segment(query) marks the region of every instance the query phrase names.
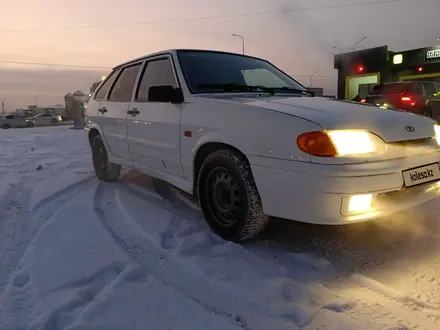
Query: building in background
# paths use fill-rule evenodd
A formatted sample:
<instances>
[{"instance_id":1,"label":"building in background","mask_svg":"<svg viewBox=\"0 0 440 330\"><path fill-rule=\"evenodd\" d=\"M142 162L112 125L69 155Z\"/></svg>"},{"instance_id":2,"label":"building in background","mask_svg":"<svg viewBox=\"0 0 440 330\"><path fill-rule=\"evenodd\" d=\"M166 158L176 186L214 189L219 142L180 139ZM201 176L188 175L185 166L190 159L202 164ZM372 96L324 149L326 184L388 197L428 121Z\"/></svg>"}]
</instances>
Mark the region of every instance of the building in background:
<instances>
[{"instance_id":1,"label":"building in background","mask_svg":"<svg viewBox=\"0 0 440 330\"><path fill-rule=\"evenodd\" d=\"M375 84L381 83L411 80L432 80L440 82L440 45L429 47L398 52L388 50L388 46L384 46L347 53L335 55L334 60L334 68L338 70L338 80L337 99L343 99L350 100L359 94L364 99Z\"/></svg>"},{"instance_id":2,"label":"building in background","mask_svg":"<svg viewBox=\"0 0 440 330\"><path fill-rule=\"evenodd\" d=\"M87 95L78 89L77 91L72 94L73 93L68 93L64 96L66 113L69 120L70 119L77 118L79 114L74 114L74 105L76 104L75 100L82 104L86 104L90 98L90 97L87 93Z\"/></svg>"},{"instance_id":3,"label":"building in background","mask_svg":"<svg viewBox=\"0 0 440 330\"><path fill-rule=\"evenodd\" d=\"M90 94L93 94L99 86L100 85L102 81L98 81L94 82L90 88Z\"/></svg>"}]
</instances>

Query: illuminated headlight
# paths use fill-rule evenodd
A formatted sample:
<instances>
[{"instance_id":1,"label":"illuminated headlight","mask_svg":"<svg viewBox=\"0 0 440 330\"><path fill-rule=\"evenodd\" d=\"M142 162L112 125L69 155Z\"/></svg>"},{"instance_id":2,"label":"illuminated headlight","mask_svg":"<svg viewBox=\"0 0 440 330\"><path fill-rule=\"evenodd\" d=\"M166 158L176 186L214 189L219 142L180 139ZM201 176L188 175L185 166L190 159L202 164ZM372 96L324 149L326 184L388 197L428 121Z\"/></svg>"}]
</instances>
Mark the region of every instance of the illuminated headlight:
<instances>
[{"instance_id":1,"label":"illuminated headlight","mask_svg":"<svg viewBox=\"0 0 440 330\"><path fill-rule=\"evenodd\" d=\"M440 145L440 125L436 125L438 124L434 125L435 137L438 144Z\"/></svg>"},{"instance_id":2,"label":"illuminated headlight","mask_svg":"<svg viewBox=\"0 0 440 330\"><path fill-rule=\"evenodd\" d=\"M387 145L382 139L375 135L367 131L359 130L342 130L338 131L328 131L326 132L332 141L337 152L338 156L352 156L361 155L376 154L381 153L386 151Z\"/></svg>"}]
</instances>

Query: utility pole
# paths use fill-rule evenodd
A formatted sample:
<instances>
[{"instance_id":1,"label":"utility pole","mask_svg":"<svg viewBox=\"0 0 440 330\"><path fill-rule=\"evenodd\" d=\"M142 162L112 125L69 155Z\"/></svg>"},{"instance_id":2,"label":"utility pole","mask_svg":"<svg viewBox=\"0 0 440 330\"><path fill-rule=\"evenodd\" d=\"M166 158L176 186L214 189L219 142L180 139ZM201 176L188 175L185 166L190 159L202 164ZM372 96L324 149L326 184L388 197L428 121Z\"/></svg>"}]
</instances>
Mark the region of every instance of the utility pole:
<instances>
[{"instance_id":1,"label":"utility pole","mask_svg":"<svg viewBox=\"0 0 440 330\"><path fill-rule=\"evenodd\" d=\"M5 112L4 102L2 99L2 114L6 113Z\"/></svg>"},{"instance_id":2,"label":"utility pole","mask_svg":"<svg viewBox=\"0 0 440 330\"><path fill-rule=\"evenodd\" d=\"M244 37L242 35L236 34L232 34L232 36L241 38L242 40L242 53L244 56L245 52L245 44Z\"/></svg>"}]
</instances>

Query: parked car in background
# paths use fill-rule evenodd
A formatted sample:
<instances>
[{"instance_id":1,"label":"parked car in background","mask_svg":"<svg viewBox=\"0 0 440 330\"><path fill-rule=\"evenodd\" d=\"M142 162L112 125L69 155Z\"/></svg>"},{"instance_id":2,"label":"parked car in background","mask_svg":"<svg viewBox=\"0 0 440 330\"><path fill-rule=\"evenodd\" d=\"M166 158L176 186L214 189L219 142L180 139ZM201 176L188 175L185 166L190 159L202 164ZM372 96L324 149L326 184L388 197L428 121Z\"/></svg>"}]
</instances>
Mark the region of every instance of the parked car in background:
<instances>
[{"instance_id":1,"label":"parked car in background","mask_svg":"<svg viewBox=\"0 0 440 330\"><path fill-rule=\"evenodd\" d=\"M36 125L53 125L58 124L62 122L62 119L60 115L49 113L41 113L43 114L39 114L33 117L32 118Z\"/></svg>"},{"instance_id":2,"label":"parked car in background","mask_svg":"<svg viewBox=\"0 0 440 330\"><path fill-rule=\"evenodd\" d=\"M440 87L439 83L432 81L405 81L399 82L387 83L375 85L369 94L366 99L366 103L374 104L385 109L397 109L418 114L440 119Z\"/></svg>"},{"instance_id":3,"label":"parked car in background","mask_svg":"<svg viewBox=\"0 0 440 330\"><path fill-rule=\"evenodd\" d=\"M22 115L10 114L2 114L4 115L0 115L0 127L3 129L16 128L31 127L34 125L33 121L29 119Z\"/></svg>"},{"instance_id":4,"label":"parked car in background","mask_svg":"<svg viewBox=\"0 0 440 330\"><path fill-rule=\"evenodd\" d=\"M440 127L430 118L397 111L385 111L373 105L313 97L313 93L269 62L258 58L225 52L194 50L172 50L154 54L124 63L114 68L89 101L86 120L96 176L103 181L117 180L124 165L165 181L197 197L202 212L211 229L225 239L239 241L256 236L265 226L271 216L318 224L348 224L383 217L420 204L440 195Z\"/></svg>"}]
</instances>

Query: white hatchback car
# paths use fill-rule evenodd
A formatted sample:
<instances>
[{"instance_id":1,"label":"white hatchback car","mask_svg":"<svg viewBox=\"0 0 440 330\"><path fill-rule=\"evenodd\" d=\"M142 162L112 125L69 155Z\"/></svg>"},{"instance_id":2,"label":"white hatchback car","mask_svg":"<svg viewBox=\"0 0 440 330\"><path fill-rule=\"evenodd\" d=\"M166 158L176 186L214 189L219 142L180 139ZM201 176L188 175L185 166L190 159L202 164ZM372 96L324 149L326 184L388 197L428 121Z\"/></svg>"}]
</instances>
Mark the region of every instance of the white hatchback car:
<instances>
[{"instance_id":1,"label":"white hatchback car","mask_svg":"<svg viewBox=\"0 0 440 330\"><path fill-rule=\"evenodd\" d=\"M211 229L225 239L237 241L253 237L263 229L271 216L319 224L347 224L382 217L425 202L440 195L440 129L432 119L408 113L383 109L370 105L315 97L310 91L267 61L257 58L224 52L193 50L170 50L146 56L115 67L90 100L87 110L87 126L97 178L106 181L118 180L122 164L165 181L197 197L202 211Z\"/></svg>"},{"instance_id":2,"label":"white hatchback car","mask_svg":"<svg viewBox=\"0 0 440 330\"><path fill-rule=\"evenodd\" d=\"M51 113L41 113L31 118L35 123L37 125L53 125L58 124L62 122L62 118L59 115Z\"/></svg>"}]
</instances>

